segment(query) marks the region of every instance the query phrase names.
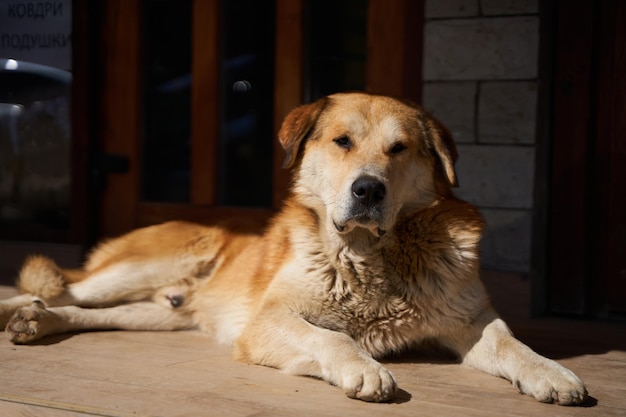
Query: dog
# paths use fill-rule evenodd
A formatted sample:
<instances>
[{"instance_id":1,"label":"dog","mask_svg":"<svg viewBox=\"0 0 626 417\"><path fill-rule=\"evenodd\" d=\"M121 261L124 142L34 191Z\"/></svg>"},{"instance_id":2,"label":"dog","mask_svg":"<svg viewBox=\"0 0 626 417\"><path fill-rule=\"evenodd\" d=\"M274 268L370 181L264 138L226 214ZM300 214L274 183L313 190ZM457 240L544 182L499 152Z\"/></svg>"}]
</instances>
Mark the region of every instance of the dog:
<instances>
[{"instance_id":1,"label":"dog","mask_svg":"<svg viewBox=\"0 0 626 417\"><path fill-rule=\"evenodd\" d=\"M491 306L479 276L479 244L484 224L477 208L454 197L451 189L458 184L454 166L457 155L453 140L444 126L419 106L392 98L362 93L340 93L295 108L286 117L277 136L286 152L285 166L294 172L289 194L282 207L261 234L233 224L209 226L178 221L142 228L101 244L91 253L82 269L64 270L47 257L33 256L25 262L17 282L22 294L0 303L0 316L14 344L27 344L51 334L92 329L165 330L197 329L212 334L220 342L233 345L235 359L280 369L288 373L318 377L340 388L351 398L379 402L392 401L398 388L394 376L376 359L434 342L455 353L463 364L511 381L520 392L534 396L538 401L570 405L582 404L588 393L583 383L572 371L536 353L516 339Z\"/></svg>"}]
</instances>

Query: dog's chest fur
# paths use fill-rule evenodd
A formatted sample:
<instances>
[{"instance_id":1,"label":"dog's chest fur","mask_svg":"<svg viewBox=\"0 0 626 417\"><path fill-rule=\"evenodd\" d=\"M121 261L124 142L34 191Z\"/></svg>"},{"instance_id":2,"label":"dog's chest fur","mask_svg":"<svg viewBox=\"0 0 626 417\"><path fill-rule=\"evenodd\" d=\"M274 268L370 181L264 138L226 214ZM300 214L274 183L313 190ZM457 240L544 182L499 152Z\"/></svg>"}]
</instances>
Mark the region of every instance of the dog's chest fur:
<instances>
[{"instance_id":1,"label":"dog's chest fur","mask_svg":"<svg viewBox=\"0 0 626 417\"><path fill-rule=\"evenodd\" d=\"M347 333L372 355L378 356L402 350L420 341L441 336L440 331L465 326L489 302L483 289L472 276L478 272L477 244L480 234L471 222L463 224L463 233L450 233L448 226L438 230L432 219L416 218L400 224L395 232L369 248L355 251L348 245L333 253L328 263L328 251L312 251L302 258L308 266L307 275L312 279L321 279L324 283L322 292L315 295L320 300L319 309L306 312L305 319L318 326ZM467 240L467 233L471 233L471 239Z\"/></svg>"}]
</instances>

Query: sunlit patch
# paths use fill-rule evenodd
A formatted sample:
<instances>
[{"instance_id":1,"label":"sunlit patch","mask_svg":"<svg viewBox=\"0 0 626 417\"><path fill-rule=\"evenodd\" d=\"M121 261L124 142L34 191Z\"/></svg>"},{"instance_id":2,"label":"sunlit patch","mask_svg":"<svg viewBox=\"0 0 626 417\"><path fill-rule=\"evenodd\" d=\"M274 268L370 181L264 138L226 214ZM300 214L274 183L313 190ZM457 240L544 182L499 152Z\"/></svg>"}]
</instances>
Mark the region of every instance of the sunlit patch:
<instances>
[{"instance_id":1,"label":"sunlit patch","mask_svg":"<svg viewBox=\"0 0 626 417\"><path fill-rule=\"evenodd\" d=\"M394 117L386 117L381 121L380 126L380 133L386 138L391 141L397 141L405 138L406 135L404 131L401 123Z\"/></svg>"}]
</instances>

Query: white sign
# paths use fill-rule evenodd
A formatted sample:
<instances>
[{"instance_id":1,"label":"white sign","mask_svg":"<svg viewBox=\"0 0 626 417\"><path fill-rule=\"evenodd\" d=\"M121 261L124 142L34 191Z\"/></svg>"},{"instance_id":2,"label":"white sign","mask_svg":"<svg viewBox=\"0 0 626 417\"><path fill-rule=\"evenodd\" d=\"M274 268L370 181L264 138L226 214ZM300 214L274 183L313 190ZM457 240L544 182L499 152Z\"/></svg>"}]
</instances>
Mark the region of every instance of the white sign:
<instances>
[{"instance_id":1,"label":"white sign","mask_svg":"<svg viewBox=\"0 0 626 417\"><path fill-rule=\"evenodd\" d=\"M71 45L72 27L72 0L53 0L49 1L29 0L0 0L0 58L9 58L70 70L72 51Z\"/></svg>"}]
</instances>

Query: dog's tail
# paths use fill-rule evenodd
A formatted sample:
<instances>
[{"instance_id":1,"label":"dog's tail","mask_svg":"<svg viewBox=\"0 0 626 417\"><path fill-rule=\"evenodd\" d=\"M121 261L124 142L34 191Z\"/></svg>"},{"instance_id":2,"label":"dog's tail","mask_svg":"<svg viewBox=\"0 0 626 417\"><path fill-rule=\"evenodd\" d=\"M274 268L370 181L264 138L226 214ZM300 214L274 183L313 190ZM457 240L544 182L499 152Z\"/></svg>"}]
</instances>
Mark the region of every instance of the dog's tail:
<instances>
[{"instance_id":1,"label":"dog's tail","mask_svg":"<svg viewBox=\"0 0 626 417\"><path fill-rule=\"evenodd\" d=\"M83 270L75 269L65 269L61 268L51 259L41 255L35 255L27 258L19 274L17 286L21 292L31 294L46 299L50 299L61 295L65 290L67 284L82 280L86 274Z\"/></svg>"}]
</instances>

